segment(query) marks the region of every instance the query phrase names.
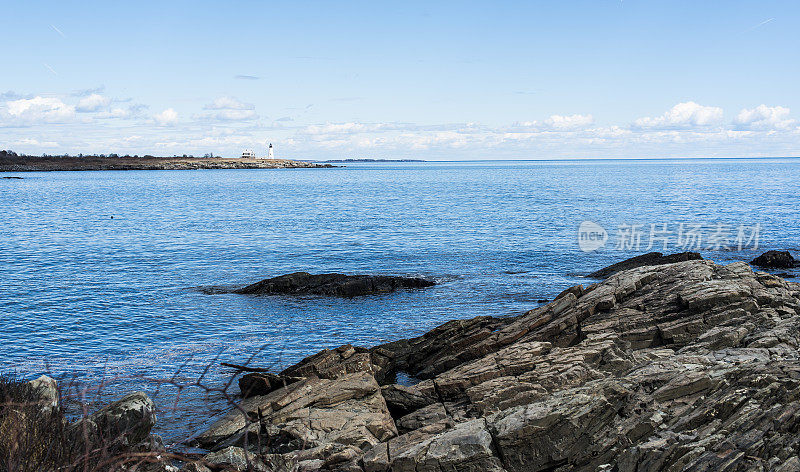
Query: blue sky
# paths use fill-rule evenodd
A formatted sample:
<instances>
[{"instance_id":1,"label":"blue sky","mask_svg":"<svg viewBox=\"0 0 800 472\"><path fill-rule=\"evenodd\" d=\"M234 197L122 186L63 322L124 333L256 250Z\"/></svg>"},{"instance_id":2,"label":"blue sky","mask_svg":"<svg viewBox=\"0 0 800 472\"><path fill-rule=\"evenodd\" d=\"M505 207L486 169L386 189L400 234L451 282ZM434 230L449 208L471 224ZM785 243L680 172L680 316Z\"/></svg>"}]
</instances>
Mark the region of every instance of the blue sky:
<instances>
[{"instance_id":1,"label":"blue sky","mask_svg":"<svg viewBox=\"0 0 800 472\"><path fill-rule=\"evenodd\" d=\"M800 34L800 2L602 1L549 2L126 2L4 2L3 69L0 79L0 147L28 153L217 154L233 156L250 147L264 154L266 141L274 142L278 157L319 159L357 157L444 159L502 159L718 156L800 156Z\"/></svg>"}]
</instances>

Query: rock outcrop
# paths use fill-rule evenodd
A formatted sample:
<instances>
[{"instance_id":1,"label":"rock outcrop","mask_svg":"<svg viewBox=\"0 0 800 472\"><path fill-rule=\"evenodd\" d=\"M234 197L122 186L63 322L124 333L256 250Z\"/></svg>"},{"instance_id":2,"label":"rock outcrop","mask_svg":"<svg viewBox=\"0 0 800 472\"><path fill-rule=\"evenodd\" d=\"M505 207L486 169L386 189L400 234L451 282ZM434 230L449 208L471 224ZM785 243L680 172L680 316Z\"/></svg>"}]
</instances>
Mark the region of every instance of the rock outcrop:
<instances>
[{"instance_id":1,"label":"rock outcrop","mask_svg":"<svg viewBox=\"0 0 800 472\"><path fill-rule=\"evenodd\" d=\"M86 437L93 443L117 443L123 447L133 446L146 440L152 428L156 422L155 403L143 392L138 392L127 395L108 405L70 425L70 429L74 431L77 438Z\"/></svg>"},{"instance_id":2,"label":"rock outcrop","mask_svg":"<svg viewBox=\"0 0 800 472\"><path fill-rule=\"evenodd\" d=\"M234 446L235 458L250 453L269 469L269 464L293 464L294 470L363 471L519 471L798 470L800 461L800 285L753 270L744 262L722 266L701 259L622 270L600 283L568 289L551 302L514 318L483 317L449 322L420 337L363 349L346 346L315 355L278 375L291 380L262 395L250 396L198 438L198 444L218 452ZM404 372L420 381L413 385L393 384L394 373Z\"/></svg>"},{"instance_id":3,"label":"rock outcrop","mask_svg":"<svg viewBox=\"0 0 800 472\"><path fill-rule=\"evenodd\" d=\"M314 275L304 272L297 272L263 280L234 291L240 294L272 294L295 295L317 295L347 297L351 297L379 293L392 292L399 289L415 289L433 286L434 282L422 278L374 275L348 275L335 273Z\"/></svg>"},{"instance_id":4,"label":"rock outcrop","mask_svg":"<svg viewBox=\"0 0 800 472\"><path fill-rule=\"evenodd\" d=\"M666 256L659 252L652 252L630 258L598 270L590 274L589 277L603 279L623 270L628 270L641 267L659 265L686 261L691 260L703 260L702 256L698 253L694 252L686 252L667 255Z\"/></svg>"},{"instance_id":5,"label":"rock outcrop","mask_svg":"<svg viewBox=\"0 0 800 472\"><path fill-rule=\"evenodd\" d=\"M762 254L750 262L751 264L762 268L779 269L787 269L797 267L800 263L794 259L790 252L786 251L781 251L771 250Z\"/></svg>"}]
</instances>

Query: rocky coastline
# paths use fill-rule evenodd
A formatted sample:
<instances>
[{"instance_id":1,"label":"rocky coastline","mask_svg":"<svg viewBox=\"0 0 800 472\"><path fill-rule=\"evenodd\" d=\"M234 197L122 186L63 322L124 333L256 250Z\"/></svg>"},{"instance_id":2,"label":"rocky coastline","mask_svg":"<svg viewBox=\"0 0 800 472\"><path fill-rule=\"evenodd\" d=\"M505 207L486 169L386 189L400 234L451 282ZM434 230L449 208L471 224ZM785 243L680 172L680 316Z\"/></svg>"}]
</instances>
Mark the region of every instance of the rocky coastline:
<instances>
[{"instance_id":1,"label":"rocky coastline","mask_svg":"<svg viewBox=\"0 0 800 472\"><path fill-rule=\"evenodd\" d=\"M278 373L243 365L239 383L243 398L191 443L209 452L180 460L155 446L151 451L141 443L158 444L148 434L154 420L147 413L152 402L140 393L99 411L89 429L117 437L136 431L123 445L134 458L113 471L357 471L361 472L452 471L680 471L800 470L800 284L754 269L744 262L721 265L689 255L665 262L660 257L614 271L600 282L568 288L548 303L512 318L481 317L450 321L423 335L367 348L348 345L322 351Z\"/></svg>"},{"instance_id":2,"label":"rocky coastline","mask_svg":"<svg viewBox=\"0 0 800 472\"><path fill-rule=\"evenodd\" d=\"M0 172L68 171L130 170L191 170L214 169L268 169L291 168L328 168L335 167L330 164L322 164L303 161L283 159L253 159L231 158L162 157L107 157L91 156L75 157L5 156L0 156Z\"/></svg>"}]
</instances>

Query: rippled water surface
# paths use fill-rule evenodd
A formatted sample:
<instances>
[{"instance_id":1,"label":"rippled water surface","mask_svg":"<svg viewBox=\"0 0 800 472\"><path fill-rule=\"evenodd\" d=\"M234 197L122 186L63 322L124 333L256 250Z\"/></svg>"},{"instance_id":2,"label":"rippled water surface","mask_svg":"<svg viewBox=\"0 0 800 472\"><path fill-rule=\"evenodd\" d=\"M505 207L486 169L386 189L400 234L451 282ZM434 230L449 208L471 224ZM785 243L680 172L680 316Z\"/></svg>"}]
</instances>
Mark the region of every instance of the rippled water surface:
<instances>
[{"instance_id":1,"label":"rippled water surface","mask_svg":"<svg viewBox=\"0 0 800 472\"><path fill-rule=\"evenodd\" d=\"M255 354L253 364L279 368L326 347L349 343L369 346L388 340L417 335L449 319L520 314L569 286L588 281L581 275L637 252L615 250L617 230L624 224L643 224L640 252L645 252L651 223L676 231L680 222L730 226L734 237L738 226L760 224L760 247L799 250L800 160L769 160L411 163L355 164L333 169L85 172L26 173L23 180L0 179L0 320L0 359L3 371L32 376L46 371L62 378L98 379L119 376L170 377L182 365L181 378L193 378L212 362L206 381L219 384L230 373L216 366L218 361L243 362ZM298 270L313 272L377 273L426 276L441 282L432 289L350 299L266 297L200 293L199 287L242 284ZM605 249L590 254L579 251L577 226L586 219L606 227L611 237ZM161 427L188 434L200 427L202 417L165 412ZM708 258L724 262L754 257L754 249L738 250L700 251ZM153 383L140 383L152 391Z\"/></svg>"}]
</instances>

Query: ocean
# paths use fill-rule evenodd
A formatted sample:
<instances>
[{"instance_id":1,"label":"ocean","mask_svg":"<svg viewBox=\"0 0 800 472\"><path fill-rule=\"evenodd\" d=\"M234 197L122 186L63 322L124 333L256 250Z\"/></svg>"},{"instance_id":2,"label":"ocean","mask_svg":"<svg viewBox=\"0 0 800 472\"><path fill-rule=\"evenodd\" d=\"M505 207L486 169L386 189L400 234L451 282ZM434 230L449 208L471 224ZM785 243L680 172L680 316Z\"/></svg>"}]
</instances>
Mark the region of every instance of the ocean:
<instances>
[{"instance_id":1,"label":"ocean","mask_svg":"<svg viewBox=\"0 0 800 472\"><path fill-rule=\"evenodd\" d=\"M523 313L572 285L592 283L588 272L649 250L670 253L692 250L720 263L751 259L767 249L800 251L799 189L800 159L693 159L683 160L513 161L347 163L345 167L321 169L8 173L24 179L0 179L0 317L0 371L30 378L44 373L80 385L107 383L104 398L141 388L152 394L163 409L158 431L175 443L204 427L212 413L225 407L219 394L186 387L177 398L177 389L158 384L158 379L187 384L202 376L203 384L219 388L232 373L218 362L244 363L278 370L320 350L348 343L363 346L419 335L447 320L485 315L506 316ZM207 294L208 288L238 286L294 271L408 275L431 278L439 284L429 289L347 299Z\"/></svg>"}]
</instances>

